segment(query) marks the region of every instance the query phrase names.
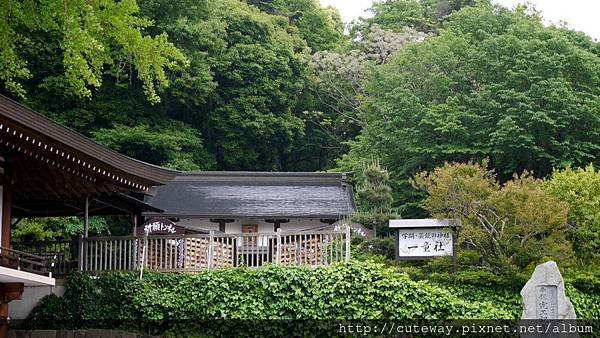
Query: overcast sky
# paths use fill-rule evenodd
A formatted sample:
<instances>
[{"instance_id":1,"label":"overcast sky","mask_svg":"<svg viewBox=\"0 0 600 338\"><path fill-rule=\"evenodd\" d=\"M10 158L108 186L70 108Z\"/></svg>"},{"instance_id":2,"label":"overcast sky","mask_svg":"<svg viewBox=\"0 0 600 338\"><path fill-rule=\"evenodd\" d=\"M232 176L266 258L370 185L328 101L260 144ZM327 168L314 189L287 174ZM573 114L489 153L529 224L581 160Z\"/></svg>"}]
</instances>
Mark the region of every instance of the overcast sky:
<instances>
[{"instance_id":1,"label":"overcast sky","mask_svg":"<svg viewBox=\"0 0 600 338\"><path fill-rule=\"evenodd\" d=\"M596 39L600 41L600 0L530 0L542 14L547 23L557 23L561 21L567 22L570 28L584 32ZM340 12L344 22L349 22L361 16L367 15L363 12L371 6L372 0L319 0L323 6L332 6L337 8ZM526 0L493 0L493 2L511 8L520 3L524 3Z\"/></svg>"}]
</instances>

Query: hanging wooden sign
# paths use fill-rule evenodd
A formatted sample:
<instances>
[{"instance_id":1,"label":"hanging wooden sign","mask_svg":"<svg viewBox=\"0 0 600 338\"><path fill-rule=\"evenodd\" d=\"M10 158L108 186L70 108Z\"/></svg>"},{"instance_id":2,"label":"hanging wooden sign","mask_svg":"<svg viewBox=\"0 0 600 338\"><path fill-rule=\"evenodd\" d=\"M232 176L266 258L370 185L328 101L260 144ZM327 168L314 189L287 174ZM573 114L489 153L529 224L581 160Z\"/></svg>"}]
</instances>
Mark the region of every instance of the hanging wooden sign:
<instances>
[{"instance_id":1,"label":"hanging wooden sign","mask_svg":"<svg viewBox=\"0 0 600 338\"><path fill-rule=\"evenodd\" d=\"M162 218L154 218L149 220L142 225L136 228L136 236L151 235L166 235L185 234L185 228L176 224L168 219Z\"/></svg>"}]
</instances>

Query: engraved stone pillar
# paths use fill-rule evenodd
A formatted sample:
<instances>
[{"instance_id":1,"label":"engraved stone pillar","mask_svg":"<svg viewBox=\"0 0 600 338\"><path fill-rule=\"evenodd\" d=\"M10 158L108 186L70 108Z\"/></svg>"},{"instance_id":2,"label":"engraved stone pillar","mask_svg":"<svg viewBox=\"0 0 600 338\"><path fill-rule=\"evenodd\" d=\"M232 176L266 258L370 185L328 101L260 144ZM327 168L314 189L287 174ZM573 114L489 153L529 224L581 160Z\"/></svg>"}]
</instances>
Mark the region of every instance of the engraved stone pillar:
<instances>
[{"instance_id":1,"label":"engraved stone pillar","mask_svg":"<svg viewBox=\"0 0 600 338\"><path fill-rule=\"evenodd\" d=\"M522 319L555 320L576 319L574 307L565 293L564 281L555 261L550 261L537 266L532 276L521 291L523 306Z\"/></svg>"}]
</instances>

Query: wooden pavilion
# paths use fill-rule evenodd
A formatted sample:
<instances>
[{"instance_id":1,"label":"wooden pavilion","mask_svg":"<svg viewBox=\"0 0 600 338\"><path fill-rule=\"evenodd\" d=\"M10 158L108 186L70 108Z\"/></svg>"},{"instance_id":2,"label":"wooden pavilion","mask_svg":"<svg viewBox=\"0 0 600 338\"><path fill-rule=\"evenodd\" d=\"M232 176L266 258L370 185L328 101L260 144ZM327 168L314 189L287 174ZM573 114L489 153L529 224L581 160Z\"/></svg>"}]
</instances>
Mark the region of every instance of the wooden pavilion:
<instances>
[{"instance_id":1,"label":"wooden pavilion","mask_svg":"<svg viewBox=\"0 0 600 338\"><path fill-rule=\"evenodd\" d=\"M84 220L84 238L88 235L89 215L130 215L132 222L132 228L135 229L138 217L143 212L160 212L160 210L143 202L144 196L148 194L152 187L168 183L178 172L152 165L127 157L109 149L57 123L8 98L0 95L0 290L0 317L6 323L9 301L20 298L24 285L54 285L54 279L47 275L46 268L42 258L11 249L11 229L21 218L55 216L82 216ZM2 329L6 330L7 325L2 325ZM5 331L0 331L1 337Z\"/></svg>"}]
</instances>

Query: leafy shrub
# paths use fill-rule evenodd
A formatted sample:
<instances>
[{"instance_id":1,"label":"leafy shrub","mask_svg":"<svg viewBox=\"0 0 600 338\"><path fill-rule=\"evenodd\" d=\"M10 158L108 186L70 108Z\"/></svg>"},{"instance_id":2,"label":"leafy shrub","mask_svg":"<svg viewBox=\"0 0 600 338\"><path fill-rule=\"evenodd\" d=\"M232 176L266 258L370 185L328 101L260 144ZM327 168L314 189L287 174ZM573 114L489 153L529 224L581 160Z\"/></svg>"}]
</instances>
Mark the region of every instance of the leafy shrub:
<instances>
[{"instance_id":1,"label":"leafy shrub","mask_svg":"<svg viewBox=\"0 0 600 338\"><path fill-rule=\"evenodd\" d=\"M388 261L395 261L395 240L393 236L390 237L380 238L374 238L370 239L362 237L357 237L352 240L353 247L351 251L354 256L358 257L365 254L378 255L385 257Z\"/></svg>"},{"instance_id":2,"label":"leafy shrub","mask_svg":"<svg viewBox=\"0 0 600 338\"><path fill-rule=\"evenodd\" d=\"M488 160L480 163L447 163L429 172L423 172L416 175L413 181L414 187L425 191L428 195L422 206L435 218L448 218L460 220L462 224L458 238L459 245L463 243L480 252L482 265L501 273L515 273L529 270L538 264L551 259L560 261L564 268L572 261L572 244L567 238L567 222L568 204L549 194L543 188L542 181L533 177L526 170L521 176L515 175L512 180L501 184L492 170L488 168Z\"/></svg>"},{"instance_id":3,"label":"leafy shrub","mask_svg":"<svg viewBox=\"0 0 600 338\"><path fill-rule=\"evenodd\" d=\"M418 280L427 279L431 284L449 291L461 299L468 301L479 301L486 300L492 303L499 310L511 314L512 318L520 318L522 309L520 291L530 277L523 274L505 275L498 275L488 271L460 271L456 273L431 273L423 269L410 268L401 269L410 275L411 279ZM595 275L579 273L575 275L566 276L565 283L567 294L574 306L579 319L600 319L600 277Z\"/></svg>"},{"instance_id":4,"label":"leafy shrub","mask_svg":"<svg viewBox=\"0 0 600 338\"><path fill-rule=\"evenodd\" d=\"M568 218L572 228L570 232L574 250L580 261L580 267L583 268L593 266L592 262L600 262L600 171L595 169L592 164L584 168L556 170L552 173L552 178L544 182L544 188L548 193L569 205L569 211Z\"/></svg>"},{"instance_id":5,"label":"leafy shrub","mask_svg":"<svg viewBox=\"0 0 600 338\"><path fill-rule=\"evenodd\" d=\"M270 266L257 270L240 268L236 269L225 269L195 274L173 274L147 273L141 281L133 273L114 273L93 277L77 273L70 276L65 294L62 298L48 297L31 313L28 325L38 328L69 328L95 326L114 326L115 321L122 324L159 325L167 320L254 319L405 319L420 318L425 319L480 318L510 318L510 313L500 311L489 302L467 302L440 288L423 281L414 281L396 269L379 264L352 261L324 268Z\"/></svg>"},{"instance_id":6,"label":"leafy shrub","mask_svg":"<svg viewBox=\"0 0 600 338\"><path fill-rule=\"evenodd\" d=\"M133 273L112 273L94 277L79 273L70 276L65 295L61 298L52 295L44 298L32 312L26 325L33 328L123 328L159 334L177 334L190 331L199 323L217 323L221 320L232 319L427 319L519 319L521 310L519 290L524 281L517 284L487 272L463 272L455 274L428 274L428 280L420 280L415 267L410 276L399 269L371 262L350 261L323 268L269 266L259 269L224 269L193 274L176 274L146 273L142 281ZM568 291L581 318L600 318L600 293L577 289L568 283Z\"/></svg>"}]
</instances>

